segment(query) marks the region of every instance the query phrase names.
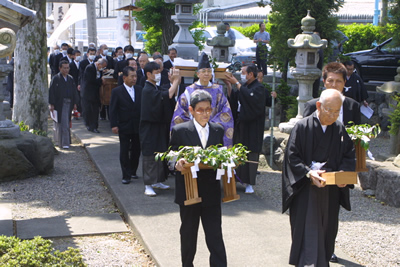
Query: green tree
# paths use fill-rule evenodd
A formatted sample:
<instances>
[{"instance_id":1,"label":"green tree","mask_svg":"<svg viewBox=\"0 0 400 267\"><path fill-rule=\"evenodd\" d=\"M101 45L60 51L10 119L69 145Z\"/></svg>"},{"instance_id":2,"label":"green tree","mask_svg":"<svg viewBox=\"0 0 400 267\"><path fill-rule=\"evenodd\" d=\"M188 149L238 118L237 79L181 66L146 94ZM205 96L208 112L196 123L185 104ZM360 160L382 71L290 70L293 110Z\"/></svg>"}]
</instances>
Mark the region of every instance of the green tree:
<instances>
[{"instance_id":1,"label":"green tree","mask_svg":"<svg viewBox=\"0 0 400 267\"><path fill-rule=\"evenodd\" d=\"M393 34L394 40L394 42L399 45L400 45L400 4L400 0L393 0L391 5L390 8L389 12L391 16L389 20L389 22L393 24L395 27L394 36Z\"/></svg>"},{"instance_id":2,"label":"green tree","mask_svg":"<svg viewBox=\"0 0 400 267\"><path fill-rule=\"evenodd\" d=\"M142 8L145 10L138 12L133 11L133 14L143 25L145 29L148 33L145 37L148 41L146 45L146 50L149 54L159 50L162 54L166 54L169 46L172 42L172 41L178 30L178 28L175 23L171 18L172 14L174 16L175 4L168 4L163 0L142 0L137 2L137 6Z\"/></svg>"},{"instance_id":3,"label":"green tree","mask_svg":"<svg viewBox=\"0 0 400 267\"><path fill-rule=\"evenodd\" d=\"M288 38L295 38L297 34L302 33L301 26L301 19L307 15L307 10L311 10L310 15L316 19L316 29L314 30L320 33L321 38L329 40L335 38L335 32L338 20L332 13L338 10L342 5L344 1L338 0L273 0L271 4L272 11L269 17L269 21L271 24L271 29L270 31L271 39L270 43L271 47L270 59L273 58L277 60L278 68L283 74L283 79L287 82L287 67L289 62L293 66L296 50L288 47L287 42ZM324 51L326 56L330 51Z\"/></svg>"}]
</instances>

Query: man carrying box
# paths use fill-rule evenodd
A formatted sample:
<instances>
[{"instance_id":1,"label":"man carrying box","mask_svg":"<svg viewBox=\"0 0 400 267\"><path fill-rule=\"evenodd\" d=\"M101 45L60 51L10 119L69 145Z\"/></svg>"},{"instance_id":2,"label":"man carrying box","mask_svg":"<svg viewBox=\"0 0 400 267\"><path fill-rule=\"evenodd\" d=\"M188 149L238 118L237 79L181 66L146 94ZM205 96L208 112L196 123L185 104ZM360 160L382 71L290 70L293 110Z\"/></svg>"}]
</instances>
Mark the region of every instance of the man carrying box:
<instances>
[{"instance_id":1,"label":"man carrying box","mask_svg":"<svg viewBox=\"0 0 400 267\"><path fill-rule=\"evenodd\" d=\"M340 205L350 211L349 186L345 184L337 185L326 185L320 175L326 171L355 171L355 148L342 123L337 121L344 97L335 89L325 89L316 103L317 110L309 116L304 118L297 123L292 131L287 144L283 165L282 182L283 212L290 208L290 221L292 233L292 244L290 254L289 264L300 266L329 266L329 261L333 252L338 228L338 218Z\"/></svg>"},{"instance_id":2,"label":"man carrying box","mask_svg":"<svg viewBox=\"0 0 400 267\"><path fill-rule=\"evenodd\" d=\"M179 204L180 210L181 226L180 230L181 242L181 254L182 266L192 266L196 251L198 230L200 219L201 219L205 235L207 246L210 252L210 266L216 266L220 267L227 266L227 262L225 248L222 235L221 206L221 188L220 181L216 179L216 171L212 170L200 170L197 175L198 191L199 195L202 199L201 203L188 206L184 205L186 194L183 174L179 173L183 170L183 165L187 163L184 159L178 159L175 167L179 171L176 175L176 180L175 203ZM220 125L215 123L209 122L212 111L211 105L212 97L206 90L195 90L190 96L190 102L189 111L194 119L173 126L170 144L173 150L178 150L180 146L201 146L205 148L211 145L223 144L224 128Z\"/></svg>"}]
</instances>

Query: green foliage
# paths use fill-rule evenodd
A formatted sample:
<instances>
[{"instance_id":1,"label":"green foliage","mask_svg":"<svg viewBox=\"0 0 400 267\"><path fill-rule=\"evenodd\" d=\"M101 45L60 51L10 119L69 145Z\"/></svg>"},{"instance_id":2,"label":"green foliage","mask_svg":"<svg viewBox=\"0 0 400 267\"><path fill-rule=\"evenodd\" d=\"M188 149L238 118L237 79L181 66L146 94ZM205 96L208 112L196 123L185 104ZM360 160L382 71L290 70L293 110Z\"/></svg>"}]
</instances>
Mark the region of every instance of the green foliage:
<instances>
[{"instance_id":1,"label":"green foliage","mask_svg":"<svg viewBox=\"0 0 400 267\"><path fill-rule=\"evenodd\" d=\"M206 41L206 37L203 36L202 32L205 27L205 25L199 21L194 21L192 25L189 28L189 30L194 29L198 29L194 31L190 31L191 34L194 40L194 44L199 48L199 51L202 51L204 48Z\"/></svg>"},{"instance_id":2,"label":"green foliage","mask_svg":"<svg viewBox=\"0 0 400 267\"><path fill-rule=\"evenodd\" d=\"M395 105L390 104L391 107L395 109L394 110L389 116L389 120L391 123L390 131L388 132L393 135L397 135L399 131L400 123L400 104L399 106L400 100L400 95L398 94L396 94L391 97L398 103Z\"/></svg>"},{"instance_id":3,"label":"green foliage","mask_svg":"<svg viewBox=\"0 0 400 267\"><path fill-rule=\"evenodd\" d=\"M390 24L383 26L375 26L371 24L358 24L354 23L350 25L339 25L338 28L340 30L350 39L343 44L343 53L347 53L355 51L370 49L374 47L374 45L378 44L393 36L395 28L394 25Z\"/></svg>"},{"instance_id":4,"label":"green foliage","mask_svg":"<svg viewBox=\"0 0 400 267\"><path fill-rule=\"evenodd\" d=\"M395 44L400 45L400 33L399 35L400 29L400 0L392 0L392 1L391 5L389 9L389 13L391 17L389 18L389 22L393 24L395 34L393 35Z\"/></svg>"},{"instance_id":5,"label":"green foliage","mask_svg":"<svg viewBox=\"0 0 400 267\"><path fill-rule=\"evenodd\" d=\"M287 82L282 79L281 80L279 85L278 85L276 90L277 94L277 99L278 97L281 107L281 122L286 121L287 121L291 118L295 117L297 114L297 103L296 96L294 96L290 95L290 86L288 86ZM294 113L293 108L295 108L295 112Z\"/></svg>"},{"instance_id":6,"label":"green foliage","mask_svg":"<svg viewBox=\"0 0 400 267\"><path fill-rule=\"evenodd\" d=\"M244 35L252 40L254 39L254 37L255 33L259 31L259 23L257 23L247 27L236 27L232 26L232 27L240 32ZM271 23L265 23L265 20L264 22L266 27L266 31L269 32L270 32L271 28Z\"/></svg>"},{"instance_id":7,"label":"green foliage","mask_svg":"<svg viewBox=\"0 0 400 267\"><path fill-rule=\"evenodd\" d=\"M349 135L351 139L356 144L361 143L361 145L366 151L367 149L368 151L370 138L374 138L379 134L381 130L379 126L379 125L372 126L368 124L363 124L359 125L353 125L349 127L346 127L346 130Z\"/></svg>"},{"instance_id":8,"label":"green foliage","mask_svg":"<svg viewBox=\"0 0 400 267\"><path fill-rule=\"evenodd\" d=\"M87 266L84 262L80 254L78 249L69 248L65 252L56 251L51 247L52 242L50 240L46 240L38 236L31 240L22 240L16 237L12 237L0 236L0 265L13 267L16 266L50 267L57 266L55 267L74 266L78 267Z\"/></svg>"},{"instance_id":9,"label":"green foliage","mask_svg":"<svg viewBox=\"0 0 400 267\"><path fill-rule=\"evenodd\" d=\"M197 160L202 163L211 167L215 170L219 168L227 169L227 165L232 162L237 165L244 164L247 160L247 154L251 151L248 151L246 147L241 144L236 144L231 148L214 146L210 146L205 149L200 148L202 147L184 146L180 147L178 151L169 150L163 153L156 153L155 160L175 160L183 158L189 163L193 163Z\"/></svg>"},{"instance_id":10,"label":"green foliage","mask_svg":"<svg viewBox=\"0 0 400 267\"><path fill-rule=\"evenodd\" d=\"M20 121L18 125L19 127L21 132L24 131L28 131L34 134L41 136L47 137L47 132L45 131L33 129L30 129L28 125L26 125L22 120L21 123Z\"/></svg>"},{"instance_id":11,"label":"green foliage","mask_svg":"<svg viewBox=\"0 0 400 267\"><path fill-rule=\"evenodd\" d=\"M287 71L287 62L294 66L294 61L296 50L288 47L287 42L288 38L295 38L298 34L302 33L301 26L301 21L307 14L307 10L311 10L310 15L316 19L316 27L315 31L319 32L321 37L329 40L335 37L334 36L338 19L332 13L338 10L343 3L341 0L333 0L329 1L321 0L308 1L288 0L276 0L271 3L272 11L269 16L269 21L271 25L270 33L271 37L270 46L271 44L271 51L270 55L277 60L279 70L286 73ZM324 54L329 55L329 50L328 52Z\"/></svg>"},{"instance_id":12,"label":"green foliage","mask_svg":"<svg viewBox=\"0 0 400 267\"><path fill-rule=\"evenodd\" d=\"M154 27L148 27L146 33L144 36L144 37L147 41L145 44L145 46L144 51L145 51L150 54L154 53L156 51L162 51L161 41L162 37L162 32L158 30Z\"/></svg>"}]
</instances>

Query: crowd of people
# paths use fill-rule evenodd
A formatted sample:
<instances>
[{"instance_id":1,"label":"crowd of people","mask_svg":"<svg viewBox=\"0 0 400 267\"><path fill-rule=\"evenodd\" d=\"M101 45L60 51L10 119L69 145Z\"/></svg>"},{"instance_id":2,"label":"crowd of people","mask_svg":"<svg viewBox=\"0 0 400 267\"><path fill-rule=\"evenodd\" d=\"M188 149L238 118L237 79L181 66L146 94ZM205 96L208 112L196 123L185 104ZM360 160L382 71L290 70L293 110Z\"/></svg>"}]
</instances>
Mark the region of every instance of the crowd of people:
<instances>
[{"instance_id":1,"label":"crowd of people","mask_svg":"<svg viewBox=\"0 0 400 267\"><path fill-rule=\"evenodd\" d=\"M157 195L156 190L170 189L164 182L171 172L166 162L155 160L154 153L166 151L170 145L174 150L183 145L206 147L219 144L229 147L240 142L250 150L247 163L237 168L236 174L245 187L245 193L254 193L253 187L256 183L258 162L263 140L265 116L265 107L271 105L272 99L277 97L275 92L269 93L263 85L263 76L266 72L265 62L243 66L239 81L232 75L227 74L223 81L226 87L214 82L212 68L207 55L203 53L199 59L197 73L198 80L190 85L185 85L178 69L174 69L174 61L179 52L174 48L168 49L168 59L163 62L163 56L157 52L150 56L142 51L134 58L134 48L130 45L116 48L112 57L106 44L100 45L98 49L92 43L85 54L62 43L61 48L56 45L49 59L52 78L49 90L49 108L54 121L55 141L60 148L68 149L70 144L71 112L75 109L81 113L88 131L98 133L99 119L109 119L112 133L118 134L120 143L120 161L123 184L129 184L132 179L138 179L138 165L141 157L143 173L144 195L153 197ZM367 106L366 100L368 96L361 78L353 72L354 66L349 61L344 64L333 62L323 68L322 75L325 88L319 97L305 103L304 118L296 124L287 143L282 176L283 211L289 209L293 243L290 254L290 264L298 266L328 266L334 251L334 243L338 228L338 217L340 205L350 210L349 191L350 185L325 186L321 174L326 171L354 171L355 165L354 148L343 126L351 123L360 124L360 104ZM186 195L182 170L186 160L176 159L175 202L180 206L182 266L191 266L195 255L199 220L202 220L210 255L210 266L226 266L226 256L221 227L221 214L220 185L213 170L199 170L199 194L203 199L202 203L189 206L183 205ZM110 105L101 105L99 92L106 75L114 78L118 85L111 91ZM269 36L262 22L254 40L257 44L257 56L265 53Z\"/></svg>"}]
</instances>

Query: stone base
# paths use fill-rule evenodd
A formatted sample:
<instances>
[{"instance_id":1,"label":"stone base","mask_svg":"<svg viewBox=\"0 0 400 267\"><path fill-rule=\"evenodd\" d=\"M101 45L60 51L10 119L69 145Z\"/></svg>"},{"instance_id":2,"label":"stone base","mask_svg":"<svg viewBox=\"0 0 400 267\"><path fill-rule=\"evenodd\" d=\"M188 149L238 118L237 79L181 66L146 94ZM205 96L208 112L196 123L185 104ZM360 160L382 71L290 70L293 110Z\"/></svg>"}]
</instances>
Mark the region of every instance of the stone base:
<instances>
[{"instance_id":1,"label":"stone base","mask_svg":"<svg viewBox=\"0 0 400 267\"><path fill-rule=\"evenodd\" d=\"M369 170L368 172L362 172L358 173L360 186L364 190L374 191L377 199L391 206L400 207L400 169L394 166L392 162L384 161L386 162L379 162L367 160L367 166Z\"/></svg>"},{"instance_id":2,"label":"stone base","mask_svg":"<svg viewBox=\"0 0 400 267\"><path fill-rule=\"evenodd\" d=\"M20 135L20 131L19 126L12 123L12 121L8 120L3 120L5 121L0 121L0 139L7 139L18 138Z\"/></svg>"},{"instance_id":3,"label":"stone base","mask_svg":"<svg viewBox=\"0 0 400 267\"><path fill-rule=\"evenodd\" d=\"M28 132L22 132L18 138L8 139L0 139L0 181L3 181L19 179L31 177L36 175L49 173L53 169L54 163L54 152L55 150L52 142L50 138L36 135Z\"/></svg>"},{"instance_id":4,"label":"stone base","mask_svg":"<svg viewBox=\"0 0 400 267\"><path fill-rule=\"evenodd\" d=\"M296 118L293 118L288 121L290 122L281 123L279 124L279 128L280 132L290 134L295 125L300 119Z\"/></svg>"},{"instance_id":5,"label":"stone base","mask_svg":"<svg viewBox=\"0 0 400 267\"><path fill-rule=\"evenodd\" d=\"M181 43L174 43L168 47L170 48L168 49L173 48L177 49L179 57L185 59L192 59L197 62L199 57L199 50L197 46L193 44Z\"/></svg>"}]
</instances>

